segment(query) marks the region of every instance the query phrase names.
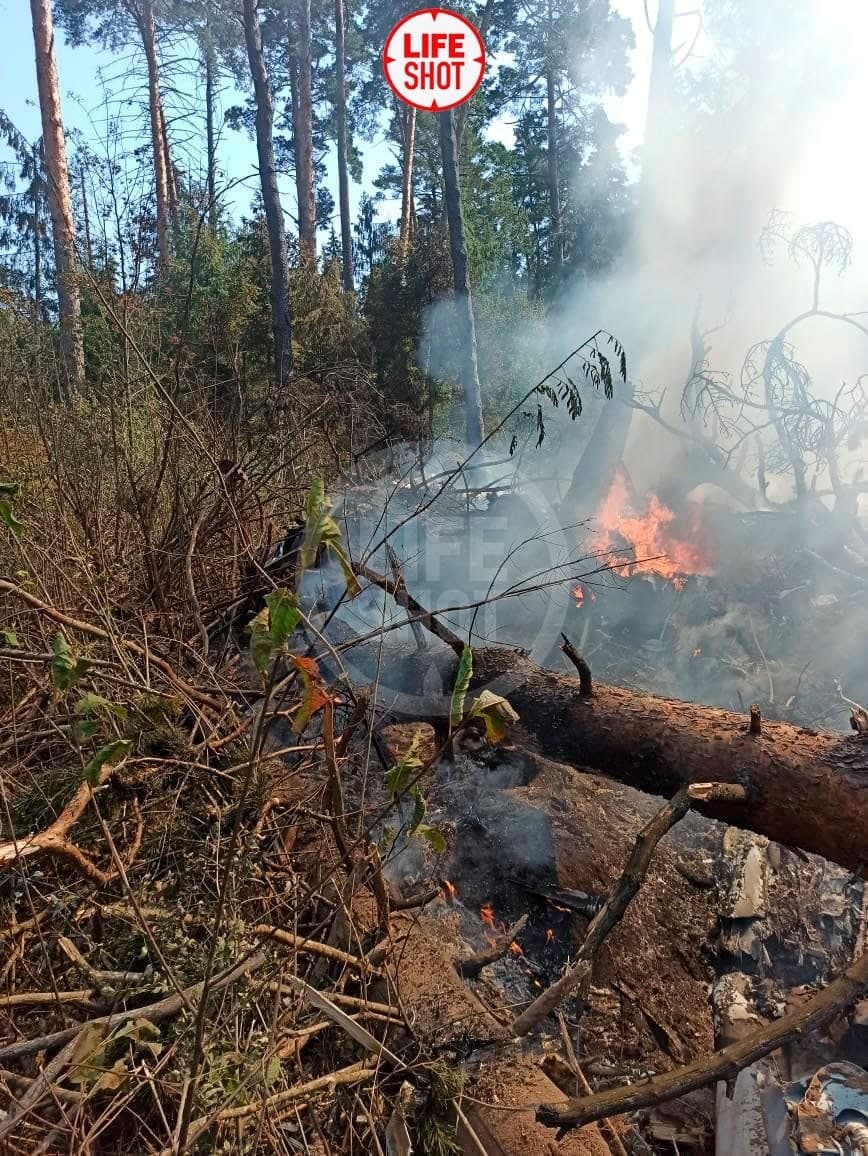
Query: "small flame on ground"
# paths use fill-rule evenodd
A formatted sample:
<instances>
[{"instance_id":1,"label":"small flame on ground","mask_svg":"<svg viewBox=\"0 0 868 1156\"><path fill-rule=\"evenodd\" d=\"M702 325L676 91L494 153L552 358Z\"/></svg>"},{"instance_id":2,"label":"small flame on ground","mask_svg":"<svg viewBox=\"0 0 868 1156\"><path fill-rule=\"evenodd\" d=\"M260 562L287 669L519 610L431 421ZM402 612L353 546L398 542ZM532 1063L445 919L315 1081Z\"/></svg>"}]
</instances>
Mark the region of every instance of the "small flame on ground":
<instances>
[{"instance_id":1,"label":"small flame on ground","mask_svg":"<svg viewBox=\"0 0 868 1156\"><path fill-rule=\"evenodd\" d=\"M512 954L516 956L521 956L525 953L517 942L514 941L509 944L509 949Z\"/></svg>"},{"instance_id":2,"label":"small flame on ground","mask_svg":"<svg viewBox=\"0 0 868 1156\"><path fill-rule=\"evenodd\" d=\"M442 889L446 898L450 901L454 901L457 897L457 890L454 884L449 880L444 878L442 881Z\"/></svg>"},{"instance_id":3,"label":"small flame on ground","mask_svg":"<svg viewBox=\"0 0 868 1156\"><path fill-rule=\"evenodd\" d=\"M549 904L556 910L560 912L569 913L570 909L564 906L559 905L552 900L548 900Z\"/></svg>"},{"instance_id":4,"label":"small flame on ground","mask_svg":"<svg viewBox=\"0 0 868 1156\"><path fill-rule=\"evenodd\" d=\"M549 928L546 931L546 942L549 943L553 942L554 938L554 933L553 929Z\"/></svg>"},{"instance_id":5,"label":"small flame on ground","mask_svg":"<svg viewBox=\"0 0 868 1156\"><path fill-rule=\"evenodd\" d=\"M495 921L494 912L491 904L487 903L480 908L480 916L483 922L493 928L495 925Z\"/></svg>"},{"instance_id":6,"label":"small flame on ground","mask_svg":"<svg viewBox=\"0 0 868 1156\"><path fill-rule=\"evenodd\" d=\"M702 650L701 647L696 647L693 652L693 656L694 658L698 657L702 654Z\"/></svg>"}]
</instances>

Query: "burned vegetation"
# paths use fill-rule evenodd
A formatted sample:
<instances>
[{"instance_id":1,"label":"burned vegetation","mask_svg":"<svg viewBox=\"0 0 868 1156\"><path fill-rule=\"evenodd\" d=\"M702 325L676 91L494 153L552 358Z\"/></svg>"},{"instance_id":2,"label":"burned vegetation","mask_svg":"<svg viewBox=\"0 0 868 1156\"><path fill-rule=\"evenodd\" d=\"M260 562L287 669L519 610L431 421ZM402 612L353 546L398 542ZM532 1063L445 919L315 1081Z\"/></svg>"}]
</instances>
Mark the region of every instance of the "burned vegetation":
<instances>
[{"instance_id":1,"label":"burned vegetation","mask_svg":"<svg viewBox=\"0 0 868 1156\"><path fill-rule=\"evenodd\" d=\"M275 544L268 476L218 461L212 491L164 525L177 570L162 572L162 606L136 617L113 600L80 602L71 573L53 599L23 572L2 578L5 690L0 864L4 989L0 999L0 1138L8 1151L296 1151L478 1153L768 1152L783 1128L800 1151L860 1151L866 1054L865 865L868 763L864 709L843 695L861 676L862 650L832 675L814 638L851 627L850 595L860 588L856 515L834 541L765 535L748 566L736 567L734 542L757 533L751 515L707 509L688 490L639 498L615 453L594 519L552 534L553 493L532 482L523 453L498 460L473 450L451 468L430 455L359 462L337 509L314 478L295 526ZM13 545L39 552L48 539L31 491L6 487L4 520ZM626 368L594 370L609 338L598 334L572 355L594 386L632 396ZM501 427L540 431L530 399L560 400L547 379L519 401ZM796 596L809 608L794 634L787 623ZM786 527L790 508L763 514ZM237 544L227 573L225 541Z\"/></svg>"}]
</instances>

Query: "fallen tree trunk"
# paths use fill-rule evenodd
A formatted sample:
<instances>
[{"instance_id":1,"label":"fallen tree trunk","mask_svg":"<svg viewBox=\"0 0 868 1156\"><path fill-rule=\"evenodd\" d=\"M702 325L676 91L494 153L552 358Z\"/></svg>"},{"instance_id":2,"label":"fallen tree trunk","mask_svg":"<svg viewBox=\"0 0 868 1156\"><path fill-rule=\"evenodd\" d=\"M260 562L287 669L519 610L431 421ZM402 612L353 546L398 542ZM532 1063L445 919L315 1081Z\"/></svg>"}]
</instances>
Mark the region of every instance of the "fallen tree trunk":
<instances>
[{"instance_id":1,"label":"fallen tree trunk","mask_svg":"<svg viewBox=\"0 0 868 1156\"><path fill-rule=\"evenodd\" d=\"M472 687L489 689L508 698L525 728L548 758L593 769L648 793L671 796L685 783L715 782L739 784L747 793L744 803L717 798L698 804L703 813L832 860L863 873L868 862L868 746L863 737L818 732L781 722L763 721L761 734L751 734L748 715L597 684L590 697L580 697L576 678L548 671L513 651L488 648L475 652Z\"/></svg>"}]
</instances>

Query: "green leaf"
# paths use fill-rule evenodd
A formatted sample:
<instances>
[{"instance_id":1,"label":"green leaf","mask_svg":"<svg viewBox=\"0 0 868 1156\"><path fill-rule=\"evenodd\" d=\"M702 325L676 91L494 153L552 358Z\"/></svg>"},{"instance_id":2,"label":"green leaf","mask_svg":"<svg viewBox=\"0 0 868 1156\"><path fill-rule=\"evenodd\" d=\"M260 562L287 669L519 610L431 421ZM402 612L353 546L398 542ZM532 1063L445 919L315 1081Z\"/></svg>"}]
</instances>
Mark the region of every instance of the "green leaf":
<instances>
[{"instance_id":1,"label":"green leaf","mask_svg":"<svg viewBox=\"0 0 868 1156\"><path fill-rule=\"evenodd\" d=\"M305 509L305 535L299 552L298 575L299 582L305 571L315 564L317 553L321 545L332 551L339 561L345 580L349 597L354 599L361 591L361 587L356 576L353 572L341 540L340 528L331 516L332 505L326 495L323 482L318 479L312 482L307 497Z\"/></svg>"},{"instance_id":2,"label":"green leaf","mask_svg":"<svg viewBox=\"0 0 868 1156\"><path fill-rule=\"evenodd\" d=\"M251 636L250 651L251 658L260 676L264 678L270 662L274 647L269 622L269 610L266 606L256 616L248 626L247 629Z\"/></svg>"},{"instance_id":3,"label":"green leaf","mask_svg":"<svg viewBox=\"0 0 868 1156\"><path fill-rule=\"evenodd\" d=\"M69 1068L66 1078L70 1083L85 1087L90 1086L98 1081L104 1070L105 1059L105 1043L109 1029L104 1023L86 1026L77 1037L69 1060Z\"/></svg>"},{"instance_id":4,"label":"green leaf","mask_svg":"<svg viewBox=\"0 0 868 1156\"><path fill-rule=\"evenodd\" d=\"M4 628L0 630L0 641L2 641L5 646L12 648L17 648L21 645L17 634L13 629Z\"/></svg>"},{"instance_id":5,"label":"green leaf","mask_svg":"<svg viewBox=\"0 0 868 1156\"><path fill-rule=\"evenodd\" d=\"M163 1049L162 1039L160 1029L151 1021L146 1018L140 1018L129 1022L119 1029L113 1035L112 1040L129 1039L138 1049L148 1051L155 1058L159 1056Z\"/></svg>"},{"instance_id":6,"label":"green leaf","mask_svg":"<svg viewBox=\"0 0 868 1156\"><path fill-rule=\"evenodd\" d=\"M265 601L269 614L268 621L271 640L276 647L282 646L286 639L295 629L301 619L301 615L296 596L285 588L279 588L265 596Z\"/></svg>"},{"instance_id":7,"label":"green leaf","mask_svg":"<svg viewBox=\"0 0 868 1156\"><path fill-rule=\"evenodd\" d=\"M426 812L426 804L418 785L412 787L411 796L414 800L414 810L409 829L409 834L413 835L422 823Z\"/></svg>"},{"instance_id":8,"label":"green leaf","mask_svg":"<svg viewBox=\"0 0 868 1156\"><path fill-rule=\"evenodd\" d=\"M282 1064L278 1055L273 1055L269 1060L264 1071L264 1083L269 1087L275 1084L281 1076L282 1068Z\"/></svg>"},{"instance_id":9,"label":"green leaf","mask_svg":"<svg viewBox=\"0 0 868 1156\"><path fill-rule=\"evenodd\" d=\"M464 705L467 692L472 675L472 651L470 647L465 645L460 660L456 680L451 697L450 712L450 727L454 728L461 723L464 713Z\"/></svg>"},{"instance_id":10,"label":"green leaf","mask_svg":"<svg viewBox=\"0 0 868 1156\"><path fill-rule=\"evenodd\" d=\"M90 663L85 659L77 657L67 642L62 632L58 632L54 645L54 655L51 666L51 676L56 687L62 691L67 691L75 684L90 667Z\"/></svg>"},{"instance_id":11,"label":"green leaf","mask_svg":"<svg viewBox=\"0 0 868 1156\"><path fill-rule=\"evenodd\" d=\"M448 848L445 836L441 829L424 823L420 823L415 830L414 835L427 841L432 850L438 855L445 854Z\"/></svg>"},{"instance_id":12,"label":"green leaf","mask_svg":"<svg viewBox=\"0 0 868 1156\"><path fill-rule=\"evenodd\" d=\"M92 786L99 786L102 770L107 764L114 764L120 761L126 756L133 745L132 740L116 740L100 748L84 769L84 778Z\"/></svg>"},{"instance_id":13,"label":"green leaf","mask_svg":"<svg viewBox=\"0 0 868 1156\"><path fill-rule=\"evenodd\" d=\"M19 536L24 528L24 526L16 516L11 502L4 497L0 497L0 520L5 524L15 537Z\"/></svg>"},{"instance_id":14,"label":"green leaf","mask_svg":"<svg viewBox=\"0 0 868 1156\"><path fill-rule=\"evenodd\" d=\"M100 728L99 723L93 719L78 719L73 722L71 729L71 733L74 741L79 745L81 745L97 734Z\"/></svg>"},{"instance_id":15,"label":"green leaf","mask_svg":"<svg viewBox=\"0 0 868 1156\"><path fill-rule=\"evenodd\" d=\"M75 715L84 716L104 711L122 720L127 719L127 710L123 705L116 704L96 693L86 693L76 704L74 710Z\"/></svg>"},{"instance_id":16,"label":"green leaf","mask_svg":"<svg viewBox=\"0 0 868 1156\"><path fill-rule=\"evenodd\" d=\"M399 761L385 775L384 780L386 788L394 798L405 790L413 776L413 772L417 770L422 766L422 762L417 753L421 739L420 733L417 731L414 735L410 745Z\"/></svg>"},{"instance_id":17,"label":"green leaf","mask_svg":"<svg viewBox=\"0 0 868 1156\"><path fill-rule=\"evenodd\" d=\"M518 714L506 699L484 689L476 699L471 708L471 718L481 718L484 722L487 739L493 744L500 742L506 735L509 729L519 718Z\"/></svg>"}]
</instances>

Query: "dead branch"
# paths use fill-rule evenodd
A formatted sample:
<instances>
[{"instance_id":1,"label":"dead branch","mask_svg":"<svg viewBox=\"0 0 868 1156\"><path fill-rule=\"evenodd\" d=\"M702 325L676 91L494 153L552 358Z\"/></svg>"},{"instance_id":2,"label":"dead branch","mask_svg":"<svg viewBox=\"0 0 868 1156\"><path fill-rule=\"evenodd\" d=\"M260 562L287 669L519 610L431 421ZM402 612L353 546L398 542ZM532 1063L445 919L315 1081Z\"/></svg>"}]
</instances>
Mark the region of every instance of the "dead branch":
<instances>
[{"instance_id":1,"label":"dead branch","mask_svg":"<svg viewBox=\"0 0 868 1156\"><path fill-rule=\"evenodd\" d=\"M285 977L287 985L300 995L312 1006L323 1012L352 1039L374 1055L398 1066L403 1066L401 1061L387 1048L353 1018L343 1011L328 997L297 977L289 975Z\"/></svg>"},{"instance_id":2,"label":"dead branch","mask_svg":"<svg viewBox=\"0 0 868 1156\"><path fill-rule=\"evenodd\" d=\"M456 970L462 978L473 979L477 977L483 968L502 958L509 952L511 945L527 924L528 917L526 913L488 948L474 955L456 962Z\"/></svg>"},{"instance_id":3,"label":"dead branch","mask_svg":"<svg viewBox=\"0 0 868 1156\"><path fill-rule=\"evenodd\" d=\"M599 1120L663 1103L715 1082L732 1079L743 1069L791 1041L811 1035L845 1010L863 994L868 986L868 951L839 977L801 1008L701 1060L656 1077L642 1084L613 1089L560 1104L541 1105L537 1111L537 1121L549 1127L557 1127L563 1132Z\"/></svg>"},{"instance_id":4,"label":"dead branch","mask_svg":"<svg viewBox=\"0 0 868 1156\"><path fill-rule=\"evenodd\" d=\"M63 859L70 863L83 875L99 886L105 886L115 874L103 872L73 843L67 838L67 834L81 816L90 801L93 791L105 785L119 764L104 766L101 770L97 788L86 782L81 783L56 820L45 830L35 835L20 839L14 839L0 845L0 867L13 864L20 859L40 854L52 855Z\"/></svg>"},{"instance_id":5,"label":"dead branch","mask_svg":"<svg viewBox=\"0 0 868 1156\"><path fill-rule=\"evenodd\" d=\"M577 669L580 682L579 693L580 697L591 697L593 693L592 673L587 662L577 650L566 635L561 633L562 641L561 650Z\"/></svg>"},{"instance_id":6,"label":"dead branch","mask_svg":"<svg viewBox=\"0 0 868 1156\"><path fill-rule=\"evenodd\" d=\"M509 1030L512 1037L523 1037L541 1021L553 1012L565 998L582 985L590 983L591 964L586 960L581 960L563 976L552 984L514 1020Z\"/></svg>"},{"instance_id":7,"label":"dead branch","mask_svg":"<svg viewBox=\"0 0 868 1156\"><path fill-rule=\"evenodd\" d=\"M298 1100L325 1091L331 1091L336 1088L373 1079L376 1074L376 1067L369 1061L363 1061L277 1093L262 1100L238 1106L221 1109L213 1115L199 1118L191 1123L187 1144L194 1143L213 1123L245 1119L261 1113L267 1113L291 1103L297 1104ZM177 1147L171 1146L160 1151L159 1156L177 1156Z\"/></svg>"},{"instance_id":8,"label":"dead branch","mask_svg":"<svg viewBox=\"0 0 868 1156\"><path fill-rule=\"evenodd\" d=\"M370 963L364 960L326 944L299 936L279 928L259 923L250 929L253 934L270 939L290 947L299 952L317 955L370 976L380 977L382 973Z\"/></svg>"},{"instance_id":9,"label":"dead branch","mask_svg":"<svg viewBox=\"0 0 868 1156\"><path fill-rule=\"evenodd\" d=\"M416 895L412 895L405 898L391 900L391 907L393 911L402 911L420 908L425 906L440 896L442 888L436 887Z\"/></svg>"},{"instance_id":10,"label":"dead branch","mask_svg":"<svg viewBox=\"0 0 868 1156\"><path fill-rule=\"evenodd\" d=\"M601 945L619 922L630 903L637 893L648 871L655 848L662 838L690 809L692 801L690 788L685 786L671 801L664 805L640 831L619 881L604 905L592 919L574 965L567 973L549 987L514 1021L510 1030L515 1037L524 1035L549 1014L577 987L589 978L592 963ZM713 784L703 784L702 796L707 799L713 795Z\"/></svg>"},{"instance_id":11,"label":"dead branch","mask_svg":"<svg viewBox=\"0 0 868 1156\"><path fill-rule=\"evenodd\" d=\"M203 985L202 980L184 990L182 994L176 994L155 1003L117 1012L90 1020L85 1023L42 1036L18 1041L0 1048L0 1063L64 1046L76 1037L82 1028L104 1025L114 1030L132 1019L143 1017L155 1023L173 1017L186 1007L196 1002L202 993ZM209 988L209 996L240 981L263 965L266 957L262 954L256 953L238 962L215 978Z\"/></svg>"},{"instance_id":12,"label":"dead branch","mask_svg":"<svg viewBox=\"0 0 868 1156\"><path fill-rule=\"evenodd\" d=\"M353 568L355 573L392 596L396 602L405 609L432 634L446 644L460 657L464 648L464 642L453 632L438 621L431 612L425 609L407 590L402 578L398 580L386 578L362 563L354 563Z\"/></svg>"},{"instance_id":13,"label":"dead branch","mask_svg":"<svg viewBox=\"0 0 868 1156\"><path fill-rule=\"evenodd\" d=\"M191 700L218 712L225 708L225 703L205 693L181 677L170 662L152 650L132 640L111 634L101 627L65 614L14 583L0 577L0 590L13 595L56 623L99 639L110 644L119 646L161 670L171 683Z\"/></svg>"}]
</instances>

